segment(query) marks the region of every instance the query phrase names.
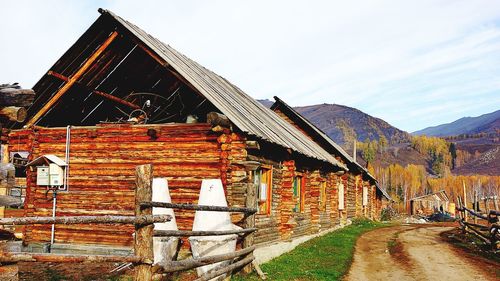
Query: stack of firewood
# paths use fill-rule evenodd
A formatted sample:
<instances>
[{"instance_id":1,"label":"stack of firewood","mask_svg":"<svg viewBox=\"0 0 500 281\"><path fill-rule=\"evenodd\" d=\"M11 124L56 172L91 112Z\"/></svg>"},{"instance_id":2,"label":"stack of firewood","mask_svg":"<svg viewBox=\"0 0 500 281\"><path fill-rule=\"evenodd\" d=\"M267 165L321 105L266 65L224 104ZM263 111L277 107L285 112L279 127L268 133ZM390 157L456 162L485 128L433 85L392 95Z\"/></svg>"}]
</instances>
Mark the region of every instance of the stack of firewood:
<instances>
[{"instance_id":1,"label":"stack of firewood","mask_svg":"<svg viewBox=\"0 0 500 281\"><path fill-rule=\"evenodd\" d=\"M30 89L22 89L18 83L12 84L0 84L0 122L2 123L6 121L6 120L18 122L24 122L26 118L26 108L24 107L30 106L33 102L35 95L34 91Z\"/></svg>"}]
</instances>

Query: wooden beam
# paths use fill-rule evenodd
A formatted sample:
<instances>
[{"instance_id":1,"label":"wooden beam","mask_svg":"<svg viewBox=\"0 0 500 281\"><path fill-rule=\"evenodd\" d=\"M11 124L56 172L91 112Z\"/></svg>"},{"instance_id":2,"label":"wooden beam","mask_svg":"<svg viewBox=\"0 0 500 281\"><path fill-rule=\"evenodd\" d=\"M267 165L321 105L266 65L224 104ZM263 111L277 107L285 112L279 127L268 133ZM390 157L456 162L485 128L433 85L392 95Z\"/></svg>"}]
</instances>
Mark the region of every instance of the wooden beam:
<instances>
[{"instance_id":1,"label":"wooden beam","mask_svg":"<svg viewBox=\"0 0 500 281\"><path fill-rule=\"evenodd\" d=\"M15 262L46 262L69 263L84 263L93 262L97 263L104 262L119 262L142 263L151 263L152 261L143 260L139 257L135 256L104 255L75 255L71 254L37 253L15 252L0 252L0 263Z\"/></svg>"},{"instance_id":2,"label":"wooden beam","mask_svg":"<svg viewBox=\"0 0 500 281\"><path fill-rule=\"evenodd\" d=\"M250 263L254 260L254 256L249 256L245 258L228 266L217 268L214 270L208 272L203 275L199 278L194 280L197 281L207 281L226 273L232 272L234 270L242 267Z\"/></svg>"},{"instance_id":3,"label":"wooden beam","mask_svg":"<svg viewBox=\"0 0 500 281\"><path fill-rule=\"evenodd\" d=\"M100 91L95 90L91 92L93 93L103 97L107 99L115 102L129 107L133 109L141 109L141 107L135 104L122 99L117 97Z\"/></svg>"},{"instance_id":4,"label":"wooden beam","mask_svg":"<svg viewBox=\"0 0 500 281\"><path fill-rule=\"evenodd\" d=\"M141 202L140 204L141 208L149 208L153 207L168 208L176 209L191 210L205 211L228 212L253 213L257 213L257 209L253 208L237 207L233 207L211 206L204 205L184 204L180 204L160 202Z\"/></svg>"},{"instance_id":5,"label":"wooden beam","mask_svg":"<svg viewBox=\"0 0 500 281\"><path fill-rule=\"evenodd\" d=\"M260 150L260 146L258 142L256 141L246 141L245 144L246 144L246 148L249 149L253 149Z\"/></svg>"},{"instance_id":6,"label":"wooden beam","mask_svg":"<svg viewBox=\"0 0 500 281\"><path fill-rule=\"evenodd\" d=\"M104 51L114 40L118 35L118 34L115 30L104 42L87 60L78 70L76 73L69 77L69 79L65 85L59 89L43 107L27 122L26 126L29 127L33 126L51 107L55 105L55 104L72 86L90 67Z\"/></svg>"},{"instance_id":7,"label":"wooden beam","mask_svg":"<svg viewBox=\"0 0 500 281\"><path fill-rule=\"evenodd\" d=\"M196 93L203 97L205 97L199 93L199 90L194 87L188 80L178 73L170 66L170 64L161 57L151 50L149 46L145 45L142 41L138 40L133 40L135 44L136 44L151 57L161 65L169 72L180 81L187 85L189 87Z\"/></svg>"},{"instance_id":8,"label":"wooden beam","mask_svg":"<svg viewBox=\"0 0 500 281\"><path fill-rule=\"evenodd\" d=\"M18 225L41 224L85 224L89 223L108 224L121 224L150 225L154 223L171 221L172 217L169 215L159 215L121 216L106 215L102 216L74 216L50 217L29 217L7 218L0 218L0 225Z\"/></svg>"},{"instance_id":9,"label":"wooden beam","mask_svg":"<svg viewBox=\"0 0 500 281\"><path fill-rule=\"evenodd\" d=\"M68 77L54 71L50 70L47 73L47 75L55 77L66 82L68 82L71 80Z\"/></svg>"},{"instance_id":10,"label":"wooden beam","mask_svg":"<svg viewBox=\"0 0 500 281\"><path fill-rule=\"evenodd\" d=\"M210 123L213 127L218 126L220 126L224 128L230 128L231 126L231 122L229 119L229 118L222 114L215 112L211 112L206 115L207 120L207 123Z\"/></svg>"},{"instance_id":11,"label":"wooden beam","mask_svg":"<svg viewBox=\"0 0 500 281\"><path fill-rule=\"evenodd\" d=\"M127 106L133 109L141 109L141 107L133 103L127 101L120 98L104 92L96 90L93 90L92 93L103 97L114 102ZM50 71L46 74L50 75L67 82L69 81L69 78L63 75L53 71Z\"/></svg>"},{"instance_id":12,"label":"wooden beam","mask_svg":"<svg viewBox=\"0 0 500 281\"><path fill-rule=\"evenodd\" d=\"M155 230L154 232L154 236L157 237L177 237L200 236L215 236L235 234L242 234L242 235L254 232L258 230L257 228L251 228L247 229L232 230L218 231L182 231L176 230L178 231L172 230Z\"/></svg>"},{"instance_id":13,"label":"wooden beam","mask_svg":"<svg viewBox=\"0 0 500 281\"><path fill-rule=\"evenodd\" d=\"M187 270L202 266L236 258L251 253L255 250L255 246L229 253L203 257L197 258L192 258L186 259L179 261L170 261L168 262L155 264L155 267L161 267L165 273L168 273Z\"/></svg>"},{"instance_id":14,"label":"wooden beam","mask_svg":"<svg viewBox=\"0 0 500 281\"><path fill-rule=\"evenodd\" d=\"M136 216L147 215L152 215L152 209L142 209L140 206L140 202L148 201L152 201L152 191L153 169L153 165L149 164L147 165L141 165L136 167L136 171L135 212ZM146 226L136 226L135 230L134 251L135 255L145 259L149 259L154 260L153 243L153 239L154 225L148 225ZM152 266L148 265L139 265L135 267L135 276L134 280L139 281L151 281L153 276Z\"/></svg>"},{"instance_id":15,"label":"wooden beam","mask_svg":"<svg viewBox=\"0 0 500 281\"><path fill-rule=\"evenodd\" d=\"M0 108L0 117L3 117L8 119L9 120L17 122L24 122L26 118L27 114L27 112L25 108L21 107L10 106L8 107Z\"/></svg>"},{"instance_id":16,"label":"wooden beam","mask_svg":"<svg viewBox=\"0 0 500 281\"><path fill-rule=\"evenodd\" d=\"M251 179L249 177L247 180L246 187L245 206L248 208L255 208L256 210L257 204L257 197L256 190ZM255 214L249 214L245 217L244 228L251 229L255 227ZM244 237L243 244L243 248L248 248L254 246L254 236L256 236L252 233ZM251 272L251 266L245 266L242 271L247 274Z\"/></svg>"}]
</instances>

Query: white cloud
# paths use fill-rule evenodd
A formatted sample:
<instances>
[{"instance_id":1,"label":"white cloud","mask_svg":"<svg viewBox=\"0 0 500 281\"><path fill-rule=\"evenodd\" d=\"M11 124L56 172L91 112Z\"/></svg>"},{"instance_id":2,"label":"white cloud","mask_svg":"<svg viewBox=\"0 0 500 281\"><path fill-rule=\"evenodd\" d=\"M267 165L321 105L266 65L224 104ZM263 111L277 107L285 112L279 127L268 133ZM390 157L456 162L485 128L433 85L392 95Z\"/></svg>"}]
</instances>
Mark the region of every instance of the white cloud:
<instances>
[{"instance_id":1,"label":"white cloud","mask_svg":"<svg viewBox=\"0 0 500 281\"><path fill-rule=\"evenodd\" d=\"M32 85L64 52L97 17L97 7L108 8L194 59L230 80L255 98L269 98L277 94L294 106L319 103L338 103L356 107L399 127L410 131L460 118L464 115L477 115L498 109L500 102L498 77L500 73L500 2L488 1L367 1L360 2L324 1L254 1L248 2L222 1L67 1L18 1L14 2L0 2L0 9L7 11L0 26L0 38L16 38L0 45L0 82L19 81L28 86Z\"/></svg>"}]
</instances>

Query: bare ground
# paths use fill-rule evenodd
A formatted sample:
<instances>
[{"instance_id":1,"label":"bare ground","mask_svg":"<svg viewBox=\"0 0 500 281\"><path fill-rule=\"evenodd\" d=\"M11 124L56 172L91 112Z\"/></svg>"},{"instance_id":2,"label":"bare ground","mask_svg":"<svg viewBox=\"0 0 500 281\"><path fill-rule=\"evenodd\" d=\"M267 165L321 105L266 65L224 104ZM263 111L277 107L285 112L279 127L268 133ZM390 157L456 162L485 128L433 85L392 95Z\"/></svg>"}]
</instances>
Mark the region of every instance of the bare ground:
<instances>
[{"instance_id":1,"label":"bare ground","mask_svg":"<svg viewBox=\"0 0 500 281\"><path fill-rule=\"evenodd\" d=\"M453 228L433 225L412 225L406 226L402 225L374 230L363 235L357 240L353 263L345 281L384 280L395 280L399 281L414 280L440 280L467 281L472 280L476 281L483 280L499 280L494 274L481 270L480 263L462 254L453 246L443 241L439 234Z\"/></svg>"}]
</instances>

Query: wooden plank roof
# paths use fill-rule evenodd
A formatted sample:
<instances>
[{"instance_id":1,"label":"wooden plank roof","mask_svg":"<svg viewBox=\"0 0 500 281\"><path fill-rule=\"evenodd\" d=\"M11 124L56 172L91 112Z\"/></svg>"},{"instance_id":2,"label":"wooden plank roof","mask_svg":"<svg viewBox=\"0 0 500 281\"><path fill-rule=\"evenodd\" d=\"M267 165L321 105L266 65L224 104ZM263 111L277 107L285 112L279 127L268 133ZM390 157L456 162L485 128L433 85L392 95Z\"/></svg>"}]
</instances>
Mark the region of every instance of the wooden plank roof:
<instances>
[{"instance_id":1,"label":"wooden plank roof","mask_svg":"<svg viewBox=\"0 0 500 281\"><path fill-rule=\"evenodd\" d=\"M432 201L436 200L445 201L449 201L449 198L445 190L441 190L436 192L420 196L410 199L410 201L416 201L420 200L427 201L432 200Z\"/></svg>"},{"instance_id":2,"label":"wooden plank roof","mask_svg":"<svg viewBox=\"0 0 500 281\"><path fill-rule=\"evenodd\" d=\"M339 154L347 163L355 166L363 175L367 177L371 180L375 182L376 186L387 199L391 200L391 198L387 192L380 187L374 176L370 174L368 170L362 166L357 162L339 145L334 141L325 133L306 118L296 111L296 110L281 99L275 95L275 103L271 106L271 110L279 109L289 118L297 122L300 127L304 130L312 133L313 137L315 137L319 142L326 143L330 148L326 150L334 151Z\"/></svg>"},{"instance_id":3,"label":"wooden plank roof","mask_svg":"<svg viewBox=\"0 0 500 281\"><path fill-rule=\"evenodd\" d=\"M133 34L181 75L235 124L243 132L296 151L307 156L328 162L343 169L348 169L318 145L306 137L295 128L280 118L273 112L252 98L230 82L182 54L170 46L160 41L128 21L107 10L100 9L100 13L110 15Z\"/></svg>"},{"instance_id":4,"label":"wooden plank roof","mask_svg":"<svg viewBox=\"0 0 500 281\"><path fill-rule=\"evenodd\" d=\"M271 107L271 111L278 108L283 110L282 112L290 118L294 120L299 120L301 123L297 124L307 131L312 132L314 135L316 137L328 144L332 150L336 152L348 163L355 165L357 169L361 171L369 177L374 180L376 179L368 172L368 170L355 161L343 148L334 141L320 129L277 96L274 96L275 102Z\"/></svg>"}]
</instances>

